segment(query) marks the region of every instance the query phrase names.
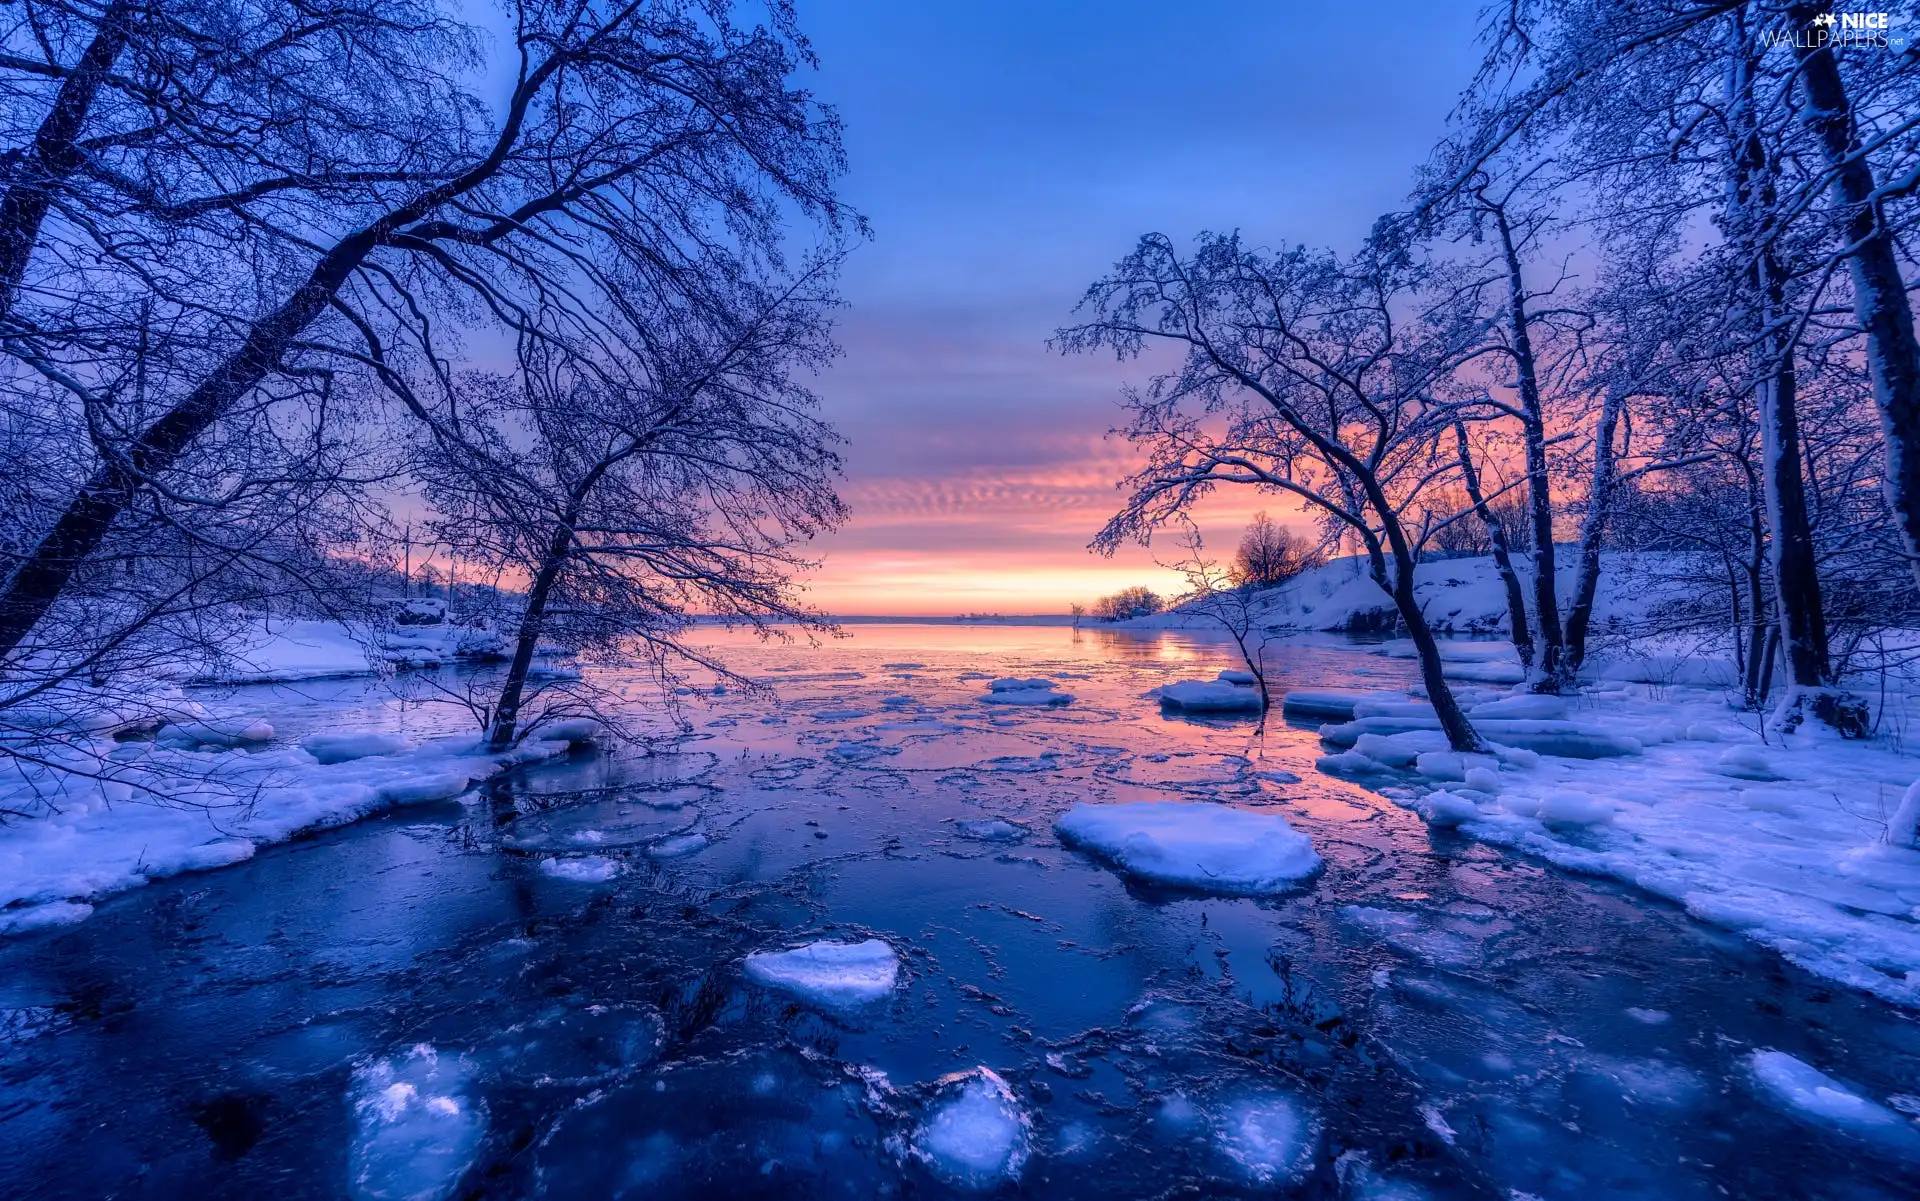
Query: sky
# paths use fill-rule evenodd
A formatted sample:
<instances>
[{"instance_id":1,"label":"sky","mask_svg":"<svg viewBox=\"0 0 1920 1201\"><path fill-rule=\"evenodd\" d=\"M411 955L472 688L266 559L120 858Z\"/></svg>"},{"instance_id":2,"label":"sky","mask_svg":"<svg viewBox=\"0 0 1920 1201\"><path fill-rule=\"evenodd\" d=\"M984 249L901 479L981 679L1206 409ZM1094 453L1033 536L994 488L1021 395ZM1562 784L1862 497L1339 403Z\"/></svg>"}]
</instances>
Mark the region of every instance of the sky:
<instances>
[{"instance_id":1,"label":"sky","mask_svg":"<svg viewBox=\"0 0 1920 1201\"><path fill-rule=\"evenodd\" d=\"M1137 452L1105 433L1118 421L1120 388L1148 371L1104 357L1061 358L1045 345L1087 287L1146 233L1241 229L1256 244L1355 247L1379 214L1399 207L1475 63L1476 0L1381 0L1364 8L1261 0L1137 3L1132 0L798 0L801 20L822 62L807 83L842 115L851 167L843 193L873 226L843 274L842 359L814 384L847 444L842 494L854 513L847 527L816 544L808 599L835 614L1057 613L1134 583L1177 592L1180 577L1155 562L1179 557L1171 545L1096 557L1086 545L1122 500L1116 489ZM1279 496L1221 495L1202 517L1209 548L1227 554L1253 511L1291 512Z\"/></svg>"}]
</instances>

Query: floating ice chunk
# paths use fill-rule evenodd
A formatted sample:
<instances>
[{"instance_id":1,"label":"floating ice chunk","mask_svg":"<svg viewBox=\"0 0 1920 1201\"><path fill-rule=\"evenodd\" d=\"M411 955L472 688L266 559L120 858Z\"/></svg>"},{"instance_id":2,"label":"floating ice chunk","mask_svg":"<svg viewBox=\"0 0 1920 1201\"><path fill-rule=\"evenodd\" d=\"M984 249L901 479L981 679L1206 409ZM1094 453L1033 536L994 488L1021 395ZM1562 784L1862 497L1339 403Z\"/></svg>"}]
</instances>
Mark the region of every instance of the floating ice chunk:
<instances>
[{"instance_id":1,"label":"floating ice chunk","mask_svg":"<svg viewBox=\"0 0 1920 1201\"><path fill-rule=\"evenodd\" d=\"M1500 792L1502 786L1498 771L1485 767L1469 767L1464 774L1464 782L1467 787L1476 791L1492 794Z\"/></svg>"},{"instance_id":2,"label":"floating ice chunk","mask_svg":"<svg viewBox=\"0 0 1920 1201\"><path fill-rule=\"evenodd\" d=\"M942 1181L962 1188L984 1190L1018 1178L1030 1150L1031 1122L1003 1079L985 1066L946 1079L924 1122L914 1131L910 1149Z\"/></svg>"},{"instance_id":3,"label":"floating ice chunk","mask_svg":"<svg viewBox=\"0 0 1920 1201\"><path fill-rule=\"evenodd\" d=\"M312 735L302 741L301 746L321 764L331 765L369 757L391 755L411 749L414 743L403 735L372 732L350 732Z\"/></svg>"},{"instance_id":4,"label":"floating ice chunk","mask_svg":"<svg viewBox=\"0 0 1920 1201\"><path fill-rule=\"evenodd\" d=\"M1186 680L1160 687L1154 691L1163 707L1186 712L1259 713L1264 709L1258 689L1225 682L1207 682Z\"/></svg>"},{"instance_id":5,"label":"floating ice chunk","mask_svg":"<svg viewBox=\"0 0 1920 1201\"><path fill-rule=\"evenodd\" d=\"M1903 1127L1906 1121L1891 1110L1858 1094L1834 1078L1789 1054L1772 1050L1757 1050L1750 1055L1749 1062L1756 1079L1774 1098L1810 1118L1857 1130L1883 1130Z\"/></svg>"},{"instance_id":6,"label":"floating ice chunk","mask_svg":"<svg viewBox=\"0 0 1920 1201\"><path fill-rule=\"evenodd\" d=\"M999 818L985 819L965 819L956 821L954 825L956 832L965 838L991 842L1016 842L1025 838L1028 832L1024 827Z\"/></svg>"},{"instance_id":7,"label":"floating ice chunk","mask_svg":"<svg viewBox=\"0 0 1920 1201\"><path fill-rule=\"evenodd\" d=\"M621 864L616 859L600 856L548 858L540 860L538 865L543 874L555 878L580 883L604 883L617 877L621 871Z\"/></svg>"},{"instance_id":8,"label":"floating ice chunk","mask_svg":"<svg viewBox=\"0 0 1920 1201\"><path fill-rule=\"evenodd\" d=\"M831 722L847 721L872 716L869 710L858 708L839 708L814 711L811 715L816 721Z\"/></svg>"},{"instance_id":9,"label":"floating ice chunk","mask_svg":"<svg viewBox=\"0 0 1920 1201\"><path fill-rule=\"evenodd\" d=\"M892 993L898 980L899 960L891 945L878 938L856 943L815 942L789 951L759 953L747 956L744 966L749 977L766 986L787 991L815 1003L830 1007L846 1007L883 999Z\"/></svg>"},{"instance_id":10,"label":"floating ice chunk","mask_svg":"<svg viewBox=\"0 0 1920 1201\"><path fill-rule=\"evenodd\" d=\"M461 1056L441 1056L433 1047L420 1043L404 1054L366 1064L354 1070L351 1097L355 1126L348 1154L348 1191L352 1197L369 1201L435 1201L450 1194L474 1159L488 1122L483 1104L468 1095L471 1068Z\"/></svg>"},{"instance_id":11,"label":"floating ice chunk","mask_svg":"<svg viewBox=\"0 0 1920 1201\"><path fill-rule=\"evenodd\" d=\"M827 754L830 758L847 763L861 763L900 753L900 748L875 742L843 741L828 749Z\"/></svg>"},{"instance_id":12,"label":"floating ice chunk","mask_svg":"<svg viewBox=\"0 0 1920 1201\"><path fill-rule=\"evenodd\" d=\"M1044 677L1024 678L1007 677L993 680L989 685L989 691L982 699L990 703L1009 705L1038 706L1066 705L1075 698L1070 694L1055 691L1053 681Z\"/></svg>"},{"instance_id":13,"label":"floating ice chunk","mask_svg":"<svg viewBox=\"0 0 1920 1201\"><path fill-rule=\"evenodd\" d=\"M1215 1136L1220 1150L1256 1185L1265 1186L1298 1180L1310 1164L1318 1135L1317 1127L1289 1094L1267 1093L1232 1101L1222 1109L1215 1123Z\"/></svg>"},{"instance_id":14,"label":"floating ice chunk","mask_svg":"<svg viewBox=\"0 0 1920 1201\"><path fill-rule=\"evenodd\" d=\"M1064 840L1094 852L1128 874L1150 882L1229 894L1259 895L1283 892L1320 870L1322 862L1306 836L1292 829L1283 817L1206 803L1154 801L1075 806L1054 827Z\"/></svg>"},{"instance_id":15,"label":"floating ice chunk","mask_svg":"<svg viewBox=\"0 0 1920 1201\"><path fill-rule=\"evenodd\" d=\"M652 858L676 858L691 855L705 848L711 842L707 835L697 832L684 832L665 837L648 846L645 853Z\"/></svg>"},{"instance_id":16,"label":"floating ice chunk","mask_svg":"<svg viewBox=\"0 0 1920 1201\"><path fill-rule=\"evenodd\" d=\"M1668 1012L1639 1007L1628 1007L1623 1011L1631 1018L1646 1025L1654 1025L1663 1024L1669 1020L1671 1016Z\"/></svg>"},{"instance_id":17,"label":"floating ice chunk","mask_svg":"<svg viewBox=\"0 0 1920 1201\"><path fill-rule=\"evenodd\" d=\"M1257 686L1258 678L1251 672L1234 669L1227 669L1219 672L1216 678L1221 682L1232 685L1249 686Z\"/></svg>"}]
</instances>

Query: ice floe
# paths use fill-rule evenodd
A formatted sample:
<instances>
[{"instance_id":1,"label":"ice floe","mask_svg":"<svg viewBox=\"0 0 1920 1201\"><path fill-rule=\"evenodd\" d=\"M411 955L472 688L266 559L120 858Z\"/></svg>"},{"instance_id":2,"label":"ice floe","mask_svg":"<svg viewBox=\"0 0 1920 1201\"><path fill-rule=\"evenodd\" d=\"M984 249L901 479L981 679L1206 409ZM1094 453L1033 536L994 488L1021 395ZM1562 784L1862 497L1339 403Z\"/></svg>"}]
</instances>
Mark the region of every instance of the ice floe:
<instances>
[{"instance_id":1,"label":"ice floe","mask_svg":"<svg viewBox=\"0 0 1920 1201\"><path fill-rule=\"evenodd\" d=\"M1058 820L1056 830L1065 841L1096 853L1127 874L1148 882L1229 894L1268 894L1284 892L1318 871L1323 863L1306 836L1294 830L1282 816L1199 802L1149 801L1114 804L1079 804Z\"/></svg>"},{"instance_id":2,"label":"ice floe","mask_svg":"<svg viewBox=\"0 0 1920 1201\"><path fill-rule=\"evenodd\" d=\"M1024 706L1050 706L1070 704L1075 698L1070 694L1057 691L1052 680L1044 677L1023 678L1007 677L991 680L988 692L982 699L989 703Z\"/></svg>"},{"instance_id":3,"label":"ice floe","mask_svg":"<svg viewBox=\"0 0 1920 1201\"><path fill-rule=\"evenodd\" d=\"M622 865L618 860L600 856L583 856L585 857L547 858L539 862L540 871L549 877L579 883L604 883L612 880L622 873Z\"/></svg>"},{"instance_id":4,"label":"ice floe","mask_svg":"<svg viewBox=\"0 0 1920 1201\"><path fill-rule=\"evenodd\" d=\"M1260 713L1265 708L1261 696L1250 673L1224 670L1215 681L1184 680L1155 689L1153 693L1164 708L1192 713Z\"/></svg>"},{"instance_id":5,"label":"ice floe","mask_svg":"<svg viewBox=\"0 0 1920 1201\"><path fill-rule=\"evenodd\" d=\"M351 1095L354 1129L348 1151L348 1193L358 1201L436 1201L451 1194L474 1159L487 1127L487 1112L477 1097L469 1095L471 1068L461 1056L443 1054L424 1042L404 1053L360 1066L353 1074Z\"/></svg>"},{"instance_id":6,"label":"ice floe","mask_svg":"<svg viewBox=\"0 0 1920 1201\"><path fill-rule=\"evenodd\" d=\"M1319 1135L1317 1125L1295 1096L1269 1091L1232 1099L1221 1104L1213 1123L1214 1135L1218 1148L1252 1184L1265 1188L1295 1182L1304 1176L1312 1162Z\"/></svg>"},{"instance_id":7,"label":"ice floe","mask_svg":"<svg viewBox=\"0 0 1920 1201\"><path fill-rule=\"evenodd\" d=\"M1823 1122L1855 1130L1891 1130L1906 1127L1906 1120L1894 1111L1862 1096L1834 1078L1786 1052L1762 1049L1749 1055L1749 1065L1756 1080L1770 1096L1802 1115Z\"/></svg>"},{"instance_id":8,"label":"ice floe","mask_svg":"<svg viewBox=\"0 0 1920 1201\"><path fill-rule=\"evenodd\" d=\"M1018 1178L1030 1152L1031 1121L1002 1078L983 1066L944 1080L920 1125L914 1130L910 1146L913 1155L945 1183L967 1189L986 1190Z\"/></svg>"},{"instance_id":9,"label":"ice floe","mask_svg":"<svg viewBox=\"0 0 1920 1201\"><path fill-rule=\"evenodd\" d=\"M900 961L892 947L881 939L870 939L856 943L816 942L783 952L766 952L749 955L743 964L748 977L766 986L789 992L813 1003L832 1008L850 1007L883 999L892 993L898 981Z\"/></svg>"}]
</instances>

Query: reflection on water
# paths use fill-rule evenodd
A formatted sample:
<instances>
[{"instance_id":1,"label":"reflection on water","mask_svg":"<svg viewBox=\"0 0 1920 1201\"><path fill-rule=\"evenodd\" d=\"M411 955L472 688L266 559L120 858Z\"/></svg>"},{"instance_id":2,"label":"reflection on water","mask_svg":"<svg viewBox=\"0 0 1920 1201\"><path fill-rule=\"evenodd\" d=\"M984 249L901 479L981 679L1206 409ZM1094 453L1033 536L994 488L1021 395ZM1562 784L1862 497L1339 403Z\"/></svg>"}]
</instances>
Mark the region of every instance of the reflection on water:
<instances>
[{"instance_id":1,"label":"reflection on water","mask_svg":"<svg viewBox=\"0 0 1920 1201\"><path fill-rule=\"evenodd\" d=\"M1880 1100L1920 1092L1920 1034L1906 1015L1821 983L1663 906L1427 829L1356 785L1316 774L1311 730L1164 718L1142 695L1153 686L1230 666L1223 644L1191 635L1041 627L864 626L814 647L712 633L729 659L776 694L683 697L692 732L648 756L631 750L540 765L470 803L409 810L114 899L85 925L0 946L0 1194L11 1196L939 1196L1019 1163L1018 1191L1045 1197L1254 1196L1292 1189L1349 1196L1910 1196L1920 1178L1909 1126L1847 1132L1784 1112L1751 1076L1753 1050L1785 1050ZM1281 813L1313 838L1329 869L1299 894L1264 901L1143 890L1055 841L1050 822L1073 802L1158 798L1218 800ZM831 1014L747 983L738 965L752 951L878 937L900 953L902 981L889 1001ZM458 714L397 700L379 683L338 681L231 696L297 736L305 728L458 729ZM1411 665L1326 638L1273 648L1282 687L1404 687ZM1077 700L1062 709L983 705L987 677L1047 675ZM954 1131L986 1167L955 1167Z\"/></svg>"}]
</instances>

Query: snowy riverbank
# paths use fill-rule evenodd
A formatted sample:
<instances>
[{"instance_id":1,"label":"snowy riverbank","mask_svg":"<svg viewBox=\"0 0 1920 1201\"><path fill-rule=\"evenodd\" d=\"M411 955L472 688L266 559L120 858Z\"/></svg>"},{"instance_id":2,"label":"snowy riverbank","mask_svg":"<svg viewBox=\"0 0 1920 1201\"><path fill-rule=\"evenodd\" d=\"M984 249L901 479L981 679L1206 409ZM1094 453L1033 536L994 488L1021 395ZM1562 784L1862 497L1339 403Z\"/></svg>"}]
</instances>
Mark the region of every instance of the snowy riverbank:
<instances>
[{"instance_id":1,"label":"snowy riverbank","mask_svg":"<svg viewBox=\"0 0 1920 1201\"><path fill-rule=\"evenodd\" d=\"M1613 684L1568 700L1463 691L1482 733L1496 742L1545 750L1574 736L1609 739L1609 752L1581 758L1519 749L1481 757L1452 754L1425 707L1402 693L1357 698L1358 720L1322 726L1321 736L1340 749L1321 760L1324 769L1365 781L1441 828L1538 856L1565 869L1617 879L1683 905L1694 916L1751 938L1823 977L1911 1006L1920 1006L1920 851L1886 844L1886 823L1906 787L1920 774L1920 762L1889 741L1849 742L1812 723L1763 743L1754 715L1730 708L1725 693L1711 688ZM1322 696L1313 705L1323 716L1334 698Z\"/></svg>"},{"instance_id":2,"label":"snowy riverbank","mask_svg":"<svg viewBox=\"0 0 1920 1201\"><path fill-rule=\"evenodd\" d=\"M0 827L0 935L84 920L102 897L176 874L220 867L250 858L258 847L357 820L393 807L458 797L475 783L517 765L557 756L594 734L588 723L564 724L506 754L487 754L470 735L415 744L389 735L322 734L295 745L277 745L269 722L252 720L163 726L157 740L69 749L58 767L11 761L0 781L0 807L19 815Z\"/></svg>"}]
</instances>

